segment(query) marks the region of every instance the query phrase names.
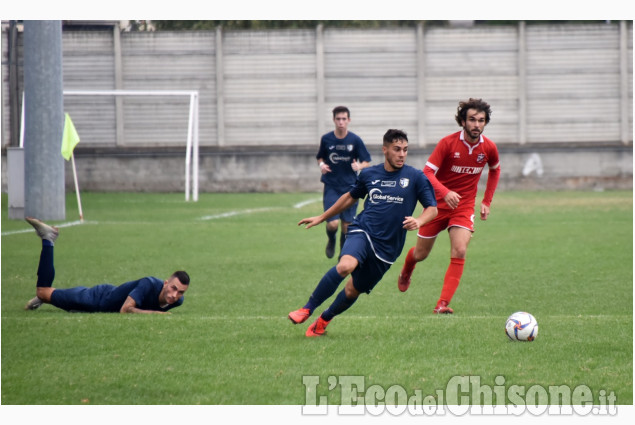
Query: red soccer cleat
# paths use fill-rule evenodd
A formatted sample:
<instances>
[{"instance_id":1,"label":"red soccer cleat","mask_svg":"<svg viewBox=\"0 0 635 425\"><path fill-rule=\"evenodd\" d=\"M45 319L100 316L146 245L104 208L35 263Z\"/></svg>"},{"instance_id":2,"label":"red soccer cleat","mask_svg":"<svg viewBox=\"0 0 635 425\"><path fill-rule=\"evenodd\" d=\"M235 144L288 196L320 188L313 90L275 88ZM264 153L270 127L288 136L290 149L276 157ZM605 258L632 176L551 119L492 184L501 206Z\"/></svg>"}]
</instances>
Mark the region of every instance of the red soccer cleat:
<instances>
[{"instance_id":1,"label":"red soccer cleat","mask_svg":"<svg viewBox=\"0 0 635 425\"><path fill-rule=\"evenodd\" d=\"M449 307L448 308L448 303L445 301L439 301L439 302L433 311L434 314L453 314L453 310Z\"/></svg>"},{"instance_id":2,"label":"red soccer cleat","mask_svg":"<svg viewBox=\"0 0 635 425\"><path fill-rule=\"evenodd\" d=\"M307 329L305 336L310 337L317 337L326 335L326 327L331 321L326 321L320 317Z\"/></svg>"},{"instance_id":3,"label":"red soccer cleat","mask_svg":"<svg viewBox=\"0 0 635 425\"><path fill-rule=\"evenodd\" d=\"M289 313L288 318L295 324L299 324L304 322L309 318L310 314L311 314L309 309L305 308L300 308L299 310L293 311Z\"/></svg>"},{"instance_id":4,"label":"red soccer cleat","mask_svg":"<svg viewBox=\"0 0 635 425\"><path fill-rule=\"evenodd\" d=\"M406 275L402 273L402 274L399 275L398 282L398 287L401 292L405 292L409 288L411 281L411 273L410 275Z\"/></svg>"}]
</instances>

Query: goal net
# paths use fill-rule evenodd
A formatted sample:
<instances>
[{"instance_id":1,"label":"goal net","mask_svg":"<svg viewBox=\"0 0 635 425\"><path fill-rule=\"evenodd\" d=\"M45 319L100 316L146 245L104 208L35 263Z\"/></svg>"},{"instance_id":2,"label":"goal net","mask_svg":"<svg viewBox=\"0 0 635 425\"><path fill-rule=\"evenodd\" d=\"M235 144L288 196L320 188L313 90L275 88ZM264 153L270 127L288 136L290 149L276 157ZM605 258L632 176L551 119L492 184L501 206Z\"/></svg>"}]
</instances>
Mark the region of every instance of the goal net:
<instances>
[{"instance_id":1,"label":"goal net","mask_svg":"<svg viewBox=\"0 0 635 425\"><path fill-rule=\"evenodd\" d=\"M114 138L118 139L123 131L123 106L118 101L124 97L179 97L189 102L189 110L187 114L187 134L182 134L186 141L185 162L185 200L198 201L199 165L199 92L187 90L63 90L64 96L78 97L82 96L91 98L100 97L113 97L117 100L111 120L116 128ZM150 127L162 125L164 120L159 114L153 119L160 122L146 124L146 131L161 131ZM96 121L98 116L90 120ZM149 113L153 113L152 109Z\"/></svg>"}]
</instances>

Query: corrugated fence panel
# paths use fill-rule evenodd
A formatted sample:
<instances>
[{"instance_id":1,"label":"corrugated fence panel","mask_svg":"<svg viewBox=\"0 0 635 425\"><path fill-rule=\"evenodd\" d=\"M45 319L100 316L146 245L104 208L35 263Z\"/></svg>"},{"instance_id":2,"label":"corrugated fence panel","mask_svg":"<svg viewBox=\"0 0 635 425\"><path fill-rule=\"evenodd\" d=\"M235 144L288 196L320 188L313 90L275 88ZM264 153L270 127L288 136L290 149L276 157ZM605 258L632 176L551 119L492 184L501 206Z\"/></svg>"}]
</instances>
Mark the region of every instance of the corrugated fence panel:
<instances>
[{"instance_id":1,"label":"corrugated fence panel","mask_svg":"<svg viewBox=\"0 0 635 425\"><path fill-rule=\"evenodd\" d=\"M417 143L417 58L416 33L413 29L350 30L327 29L324 33L324 50L325 100L328 115L324 118L327 128L333 129L331 109L340 104L348 106L351 111L351 130L360 136L368 145L381 145L383 134L390 128L399 128L407 132L411 143Z\"/></svg>"},{"instance_id":2,"label":"corrugated fence panel","mask_svg":"<svg viewBox=\"0 0 635 425\"><path fill-rule=\"evenodd\" d=\"M315 123L311 118L315 117L315 109L313 104L308 102L298 103L292 102L264 103L259 106L253 103L247 106L241 103L225 102L225 108L226 122L225 126L226 138L226 145L284 145L293 144L294 139L299 144L305 144L310 142L314 139Z\"/></svg>"},{"instance_id":3,"label":"corrugated fence panel","mask_svg":"<svg viewBox=\"0 0 635 425\"><path fill-rule=\"evenodd\" d=\"M64 90L114 90L115 84L114 44L112 31L70 31L63 33L63 66ZM114 146L116 141L116 124L115 101L114 97L90 96L64 96L64 103L65 112L69 113L80 137L83 146Z\"/></svg>"},{"instance_id":4,"label":"corrugated fence panel","mask_svg":"<svg viewBox=\"0 0 635 425\"><path fill-rule=\"evenodd\" d=\"M122 33L123 88L131 90L199 90L199 137L201 145L217 145L216 74L216 33L212 31ZM153 97L136 96L124 98L124 136L126 145L185 145L187 137L189 110L189 96Z\"/></svg>"},{"instance_id":5,"label":"corrugated fence panel","mask_svg":"<svg viewBox=\"0 0 635 425\"><path fill-rule=\"evenodd\" d=\"M1 115L2 121L1 125L2 129L1 140L2 138L2 146L9 145L11 136L10 129L10 112L9 81L8 32L3 34L0 38L2 51L1 72L2 78L1 85L2 83L1 97L2 113Z\"/></svg>"},{"instance_id":6,"label":"corrugated fence panel","mask_svg":"<svg viewBox=\"0 0 635 425\"><path fill-rule=\"evenodd\" d=\"M372 144L379 144L387 128L400 128L408 132L412 143L418 144L421 126L428 147L445 135L458 130L454 117L459 100L477 96L491 103L494 114L485 133L498 143L518 143L521 122L525 122L526 143L621 143L625 129L621 119L626 118L632 142L633 44L632 21L627 21L627 79L621 75L620 22L589 24L525 24L525 69L520 69L518 25L478 26L467 28L423 26L423 45L419 47L416 28L235 31L222 31L222 40L216 40L217 31L121 32L121 81L123 90L198 90L200 94L200 145L217 146L221 132L225 146L317 144L319 128L333 129L331 109L340 103L352 109L351 129ZM123 146L182 146L186 140L189 105L187 97L126 97L122 100ZM117 64L113 31L63 31L64 90L99 90L116 88ZM71 114L84 145L115 146L117 134L115 97L65 96L65 110ZM8 84L8 36L2 37L2 146L10 142L10 108ZM22 91L22 33L18 39L19 86ZM324 98L323 112L318 118L318 100ZM323 62L318 63L318 42L323 50ZM219 90L216 86L218 79L224 86ZM223 52L215 51L219 41ZM223 119L222 128L217 123L219 116ZM218 60L224 69L216 70Z\"/></svg>"},{"instance_id":7,"label":"corrugated fence panel","mask_svg":"<svg viewBox=\"0 0 635 425\"><path fill-rule=\"evenodd\" d=\"M490 123L485 128L484 134L495 142L500 143L518 143L517 120L518 122L518 103L516 99L502 100L491 103L492 114ZM427 145L434 145L442 138L447 135L462 130L454 119L457 112L458 101L445 99L426 103L427 141Z\"/></svg>"},{"instance_id":8,"label":"corrugated fence panel","mask_svg":"<svg viewBox=\"0 0 635 425\"><path fill-rule=\"evenodd\" d=\"M630 100L628 108L629 109L627 114L629 123L629 127L632 134L633 126L633 31L632 20L631 25L628 30L627 40L628 50L628 54L627 63L628 73L630 78L627 78L628 84L628 97Z\"/></svg>"},{"instance_id":9,"label":"corrugated fence panel","mask_svg":"<svg viewBox=\"0 0 635 425\"><path fill-rule=\"evenodd\" d=\"M313 142L317 128L316 120L317 106L315 31L299 30L283 30L279 31L229 31L223 34L223 60L225 135L225 145L291 145L304 144Z\"/></svg>"},{"instance_id":10,"label":"corrugated fence panel","mask_svg":"<svg viewBox=\"0 0 635 425\"><path fill-rule=\"evenodd\" d=\"M620 82L619 33L614 25L585 25L573 26L533 25L527 27L527 44L528 142L595 142L599 140L620 142Z\"/></svg>"},{"instance_id":11,"label":"corrugated fence panel","mask_svg":"<svg viewBox=\"0 0 635 425\"><path fill-rule=\"evenodd\" d=\"M424 34L425 66L425 132L427 144L434 144L441 138L460 129L454 118L459 101L472 97L485 99L491 106L493 111L491 121L484 133L498 143L516 142L518 138L518 28L505 26L482 28L428 28ZM501 114L494 111L506 111Z\"/></svg>"},{"instance_id":12,"label":"corrugated fence panel","mask_svg":"<svg viewBox=\"0 0 635 425\"><path fill-rule=\"evenodd\" d=\"M390 128L405 130L408 135L409 140L412 144L416 143L417 137L417 128L416 103L392 99L379 102L356 101L346 102L342 99L337 99L333 104L345 104L351 109L351 122L350 129L357 134L369 145L381 145L383 134ZM333 127L332 119L331 121L331 127Z\"/></svg>"}]
</instances>

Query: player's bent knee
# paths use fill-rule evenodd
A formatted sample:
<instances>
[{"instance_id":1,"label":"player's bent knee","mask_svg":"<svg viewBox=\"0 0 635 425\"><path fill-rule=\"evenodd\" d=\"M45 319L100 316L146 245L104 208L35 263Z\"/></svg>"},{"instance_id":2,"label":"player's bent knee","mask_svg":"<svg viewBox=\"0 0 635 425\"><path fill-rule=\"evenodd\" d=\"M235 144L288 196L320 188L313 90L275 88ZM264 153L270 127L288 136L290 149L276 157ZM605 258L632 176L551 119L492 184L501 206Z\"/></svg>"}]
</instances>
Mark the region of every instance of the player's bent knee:
<instances>
[{"instance_id":1,"label":"player's bent knee","mask_svg":"<svg viewBox=\"0 0 635 425\"><path fill-rule=\"evenodd\" d=\"M353 272L358 265L358 261L353 257L349 255L346 255L341 257L336 267L337 272L341 276L346 276Z\"/></svg>"},{"instance_id":2,"label":"player's bent knee","mask_svg":"<svg viewBox=\"0 0 635 425\"><path fill-rule=\"evenodd\" d=\"M462 247L460 248L453 248L451 251L451 257L454 258L465 258L466 256L467 251L467 247Z\"/></svg>"},{"instance_id":3,"label":"player's bent knee","mask_svg":"<svg viewBox=\"0 0 635 425\"><path fill-rule=\"evenodd\" d=\"M415 249L415 250L413 253L413 258L418 262L422 261L426 259L430 253L430 250L419 250Z\"/></svg>"}]
</instances>

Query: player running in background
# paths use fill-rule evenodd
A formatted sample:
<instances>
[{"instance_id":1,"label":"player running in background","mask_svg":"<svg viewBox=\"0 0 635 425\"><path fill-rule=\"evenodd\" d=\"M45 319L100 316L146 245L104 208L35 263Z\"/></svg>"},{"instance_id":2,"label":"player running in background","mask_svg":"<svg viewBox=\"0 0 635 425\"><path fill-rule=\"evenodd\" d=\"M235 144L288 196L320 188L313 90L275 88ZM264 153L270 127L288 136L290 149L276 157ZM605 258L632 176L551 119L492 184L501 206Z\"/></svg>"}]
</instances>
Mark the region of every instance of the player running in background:
<instances>
[{"instance_id":1,"label":"player running in background","mask_svg":"<svg viewBox=\"0 0 635 425\"><path fill-rule=\"evenodd\" d=\"M54 243L60 233L58 229L34 218L27 217L26 221L34 227L38 235L42 240L42 247L37 275L36 292L37 296L29 301L25 307L26 310L35 310L45 303L51 304L58 308L73 312L109 312L132 313L165 313L169 310L182 304L184 299L183 295L189 286L189 275L183 271L177 271L164 281L154 277L146 277L117 286L107 284L103 284L88 288L83 286L65 289L58 289L51 287L55 276L54 261Z\"/></svg>"},{"instance_id":2,"label":"player running in background","mask_svg":"<svg viewBox=\"0 0 635 425\"><path fill-rule=\"evenodd\" d=\"M302 219L297 225L306 224L307 229L319 224L353 205L358 199L366 197L363 211L354 220L349 229L338 264L330 269L322 278L304 307L290 313L288 317L295 325L306 321L313 311L334 293L342 280L351 275L343 290L338 294L333 302L306 331L306 336L321 336L326 333L325 328L332 319L349 308L362 292L369 293L399 256L404 246L407 231L417 229L434 218L437 213L435 196L431 184L420 170L405 164L408 147L407 135L402 130L388 130L384 136L382 149L386 162L365 169L359 174L355 186L348 192L341 196L335 204L319 216ZM425 209L417 218L411 217L418 201Z\"/></svg>"},{"instance_id":3,"label":"player running in background","mask_svg":"<svg viewBox=\"0 0 635 425\"><path fill-rule=\"evenodd\" d=\"M348 192L355 183L358 172L369 165L371 157L361 138L352 132L348 131L348 126L351 121L349 108L343 106L337 106L332 111L335 130L323 135L321 139L319 150L316 157L322 175L320 181L324 184L323 195L323 205L324 211L328 210L344 193ZM357 210L357 201L347 209L329 218L326 224L326 231L328 239L325 251L327 258L333 258L335 251L336 234L341 220L340 251L344 242L349 224L352 222Z\"/></svg>"},{"instance_id":4,"label":"player running in background","mask_svg":"<svg viewBox=\"0 0 635 425\"><path fill-rule=\"evenodd\" d=\"M477 193L480 176L485 166L489 166L489 171L485 193L480 206L480 220L486 220L490 213L490 207L500 176L500 165L497 147L491 140L481 134L490 120L491 112L490 105L480 99L471 98L467 101L461 101L457 109L456 121L464 130L447 136L440 141L432 153L423 170L434 188L438 205L438 214L436 218L419 229L416 246L410 249L398 280L398 287L403 293L408 289L416 263L427 258L433 247L437 236L444 230L448 229L451 247L450 263L445 276L440 297L433 311L436 314L452 314L453 310L448 306L459 284L464 268L467 248L474 231L475 200Z\"/></svg>"}]
</instances>

